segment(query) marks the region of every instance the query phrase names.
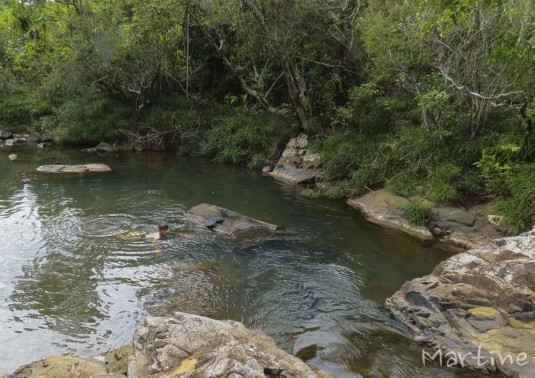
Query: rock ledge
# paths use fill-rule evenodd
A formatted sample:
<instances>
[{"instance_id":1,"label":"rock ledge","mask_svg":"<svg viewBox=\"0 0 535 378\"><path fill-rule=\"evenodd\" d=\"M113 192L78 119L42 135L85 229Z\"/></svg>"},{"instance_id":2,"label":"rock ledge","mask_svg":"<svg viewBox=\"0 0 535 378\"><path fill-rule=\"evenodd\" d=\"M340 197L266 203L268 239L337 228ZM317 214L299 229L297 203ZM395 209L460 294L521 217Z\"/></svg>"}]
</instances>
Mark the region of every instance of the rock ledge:
<instances>
[{"instance_id":1,"label":"rock ledge","mask_svg":"<svg viewBox=\"0 0 535 378\"><path fill-rule=\"evenodd\" d=\"M401 206L409 201L392 193L385 189L380 189L358 198L351 198L347 200L348 205L361 210L370 222L394 229L400 230L423 240L430 240L434 239L433 234L425 226L416 226L411 224L403 217L399 214Z\"/></svg>"},{"instance_id":2,"label":"rock ledge","mask_svg":"<svg viewBox=\"0 0 535 378\"><path fill-rule=\"evenodd\" d=\"M485 359L478 361L474 358L466 358L463 365L484 372L498 372L505 376L522 378L535 377L535 230L516 237L498 239L487 245L455 255L438 265L430 275L405 283L400 290L386 301L386 306L397 319L406 326L411 337L434 351L440 350L445 354L449 352L463 356L470 352L473 356L480 355ZM490 356L494 358L495 363L491 364Z\"/></svg>"}]
</instances>

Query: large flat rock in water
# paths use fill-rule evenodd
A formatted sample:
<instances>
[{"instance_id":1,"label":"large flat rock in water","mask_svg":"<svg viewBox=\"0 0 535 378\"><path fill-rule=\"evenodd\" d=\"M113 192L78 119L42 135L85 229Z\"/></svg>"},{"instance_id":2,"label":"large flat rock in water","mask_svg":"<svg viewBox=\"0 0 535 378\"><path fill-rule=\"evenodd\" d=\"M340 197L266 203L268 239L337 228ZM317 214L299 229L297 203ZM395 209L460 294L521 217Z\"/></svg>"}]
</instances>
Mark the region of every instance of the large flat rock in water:
<instances>
[{"instance_id":1,"label":"large flat rock in water","mask_svg":"<svg viewBox=\"0 0 535 378\"><path fill-rule=\"evenodd\" d=\"M259 231L265 230L270 231L274 231L278 229L278 226L248 217L234 211L223 208L215 205L207 204L201 204L194 207L187 212L186 217L191 220L214 231L223 233L229 235L241 234L245 232L258 230Z\"/></svg>"},{"instance_id":2,"label":"large flat rock in water","mask_svg":"<svg viewBox=\"0 0 535 378\"><path fill-rule=\"evenodd\" d=\"M438 265L430 275L405 283L400 290L386 301L386 306L397 320L406 325L410 336L415 340L424 344L431 356L438 352L434 359L438 364L442 355L442 363L455 362L454 355L459 365L462 356L464 366L485 372L498 372L506 377L530 378L535 377L535 230L516 237L497 239L487 245L455 255Z\"/></svg>"},{"instance_id":3,"label":"large flat rock in water","mask_svg":"<svg viewBox=\"0 0 535 378\"><path fill-rule=\"evenodd\" d=\"M111 168L104 164L90 163L92 164L76 165L46 165L38 167L36 171L47 173L77 173L100 172L110 172Z\"/></svg>"}]
</instances>

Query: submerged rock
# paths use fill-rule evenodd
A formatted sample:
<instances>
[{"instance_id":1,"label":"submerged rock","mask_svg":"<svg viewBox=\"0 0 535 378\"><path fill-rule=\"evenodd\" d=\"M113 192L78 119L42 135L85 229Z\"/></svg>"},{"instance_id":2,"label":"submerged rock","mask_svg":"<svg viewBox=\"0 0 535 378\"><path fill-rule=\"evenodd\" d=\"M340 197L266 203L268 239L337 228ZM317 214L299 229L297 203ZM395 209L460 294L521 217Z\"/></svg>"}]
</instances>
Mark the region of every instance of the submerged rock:
<instances>
[{"instance_id":1,"label":"submerged rock","mask_svg":"<svg viewBox=\"0 0 535 378\"><path fill-rule=\"evenodd\" d=\"M10 161L13 161L18 159L18 155L16 154L10 154L8 157Z\"/></svg>"},{"instance_id":2,"label":"submerged rock","mask_svg":"<svg viewBox=\"0 0 535 378\"><path fill-rule=\"evenodd\" d=\"M412 224L400 214L401 208L408 200L392 193L386 189L380 189L357 198L351 198L346 202L351 206L361 210L370 222L391 228L400 230L411 235L424 240L430 240L435 238L426 226L416 226Z\"/></svg>"},{"instance_id":3,"label":"submerged rock","mask_svg":"<svg viewBox=\"0 0 535 378\"><path fill-rule=\"evenodd\" d=\"M449 352L449 356L469 356L463 361L464 366L487 372L498 372L509 377L535 377L535 230L516 237L498 239L487 245L455 255L437 266L431 275L405 283L400 290L386 301L386 306L398 321L406 325L412 338L431 348L430 356L440 349L443 357Z\"/></svg>"},{"instance_id":4,"label":"submerged rock","mask_svg":"<svg viewBox=\"0 0 535 378\"><path fill-rule=\"evenodd\" d=\"M248 217L241 214L215 205L205 204L201 204L194 207L187 212L186 217L191 220L214 231L223 233L229 235L236 235L257 230L275 231L279 228L278 226Z\"/></svg>"},{"instance_id":5,"label":"submerged rock","mask_svg":"<svg viewBox=\"0 0 535 378\"><path fill-rule=\"evenodd\" d=\"M93 164L77 165L47 165L38 167L37 171L45 173L77 173L100 172L110 172L111 168L107 165L101 164L91 163Z\"/></svg>"},{"instance_id":6,"label":"submerged rock","mask_svg":"<svg viewBox=\"0 0 535 378\"><path fill-rule=\"evenodd\" d=\"M296 357L288 354L277 347L271 338L260 331L247 329L243 324L233 321L219 321L195 315L177 312L173 318L146 317L144 326L137 329L134 336L134 354L128 366L128 377L152 377L157 378L165 376L185 377L264 377L271 376L297 378L334 377L328 373L315 371Z\"/></svg>"}]
</instances>

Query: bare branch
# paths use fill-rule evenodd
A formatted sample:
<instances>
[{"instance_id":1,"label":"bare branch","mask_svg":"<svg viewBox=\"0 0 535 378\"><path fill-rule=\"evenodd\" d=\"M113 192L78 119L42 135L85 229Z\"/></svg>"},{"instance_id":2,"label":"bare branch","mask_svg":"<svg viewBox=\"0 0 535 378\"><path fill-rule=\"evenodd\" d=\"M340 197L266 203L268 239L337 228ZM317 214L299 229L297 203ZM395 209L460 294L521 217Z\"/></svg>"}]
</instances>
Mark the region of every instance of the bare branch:
<instances>
[{"instance_id":1,"label":"bare branch","mask_svg":"<svg viewBox=\"0 0 535 378\"><path fill-rule=\"evenodd\" d=\"M303 57L297 56L297 58L303 61L312 63L330 68L338 68L346 71L351 73L355 73L355 71L343 65L335 65L322 62L310 59L305 58Z\"/></svg>"},{"instance_id":2,"label":"bare branch","mask_svg":"<svg viewBox=\"0 0 535 378\"><path fill-rule=\"evenodd\" d=\"M496 95L486 96L479 93L471 90L467 87L463 85L458 83L450 76L446 72L442 66L438 65L438 69L441 75L448 81L458 90L462 92L467 92L471 96L476 97L482 100L488 101L492 106L496 107L503 106L511 104L506 103L496 103L495 101L506 98L514 96L525 95L525 91L519 91L503 92Z\"/></svg>"},{"instance_id":3,"label":"bare branch","mask_svg":"<svg viewBox=\"0 0 535 378\"><path fill-rule=\"evenodd\" d=\"M276 79L268 90L264 95L264 99L266 99L269 94L274 87L277 82L278 82L280 78L282 78L285 74L283 71Z\"/></svg>"}]
</instances>

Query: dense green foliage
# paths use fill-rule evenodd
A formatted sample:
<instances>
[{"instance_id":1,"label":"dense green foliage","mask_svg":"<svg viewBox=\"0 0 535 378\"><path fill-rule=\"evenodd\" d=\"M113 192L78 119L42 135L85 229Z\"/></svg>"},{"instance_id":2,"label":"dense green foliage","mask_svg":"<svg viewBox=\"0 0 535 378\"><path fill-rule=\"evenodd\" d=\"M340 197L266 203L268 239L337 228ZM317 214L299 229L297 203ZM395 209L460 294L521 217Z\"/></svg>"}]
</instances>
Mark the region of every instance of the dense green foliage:
<instances>
[{"instance_id":1,"label":"dense green foliage","mask_svg":"<svg viewBox=\"0 0 535 378\"><path fill-rule=\"evenodd\" d=\"M343 0L117 0L112 2L104 0L0 0L0 129L50 132L63 141L82 143L118 140L156 144L164 139L172 139L182 153L207 156L223 162L257 167L276 158L286 140L304 130L312 137L314 149L322 155L327 179L336 182L321 193L335 199L386 185L405 196L418 195L437 203L452 202L466 204L475 201L497 199L496 209L512 234L533 226L535 144L531 121L535 115L535 8L530 0L483 1L477 0L436 1L408 0L404 2ZM316 196L320 193L313 189L304 195Z\"/></svg>"}]
</instances>

